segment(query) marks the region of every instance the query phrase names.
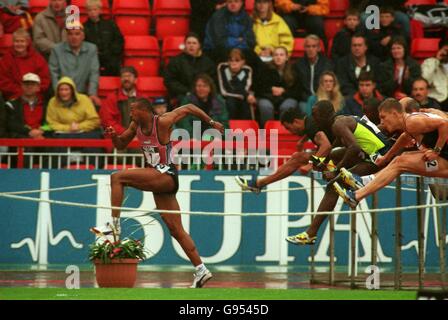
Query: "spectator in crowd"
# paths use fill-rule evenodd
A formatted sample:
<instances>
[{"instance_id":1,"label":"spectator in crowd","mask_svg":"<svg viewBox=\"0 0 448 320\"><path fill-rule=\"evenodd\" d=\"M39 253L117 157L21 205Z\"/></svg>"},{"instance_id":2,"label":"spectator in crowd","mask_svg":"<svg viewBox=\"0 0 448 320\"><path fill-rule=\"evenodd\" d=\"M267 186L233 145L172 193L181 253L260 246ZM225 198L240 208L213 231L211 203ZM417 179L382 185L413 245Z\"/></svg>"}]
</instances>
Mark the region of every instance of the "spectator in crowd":
<instances>
[{"instance_id":1,"label":"spectator in crowd","mask_svg":"<svg viewBox=\"0 0 448 320\"><path fill-rule=\"evenodd\" d=\"M283 17L290 28L294 36L298 36L297 30L300 28L304 28L307 34L314 34L324 41L325 47L327 41L324 30L324 22L323 17L329 13L329 0L316 0L312 1L308 0L275 0L276 7Z\"/></svg>"},{"instance_id":2,"label":"spectator in crowd","mask_svg":"<svg viewBox=\"0 0 448 320\"><path fill-rule=\"evenodd\" d=\"M422 77L428 81L429 85L429 92L428 96L436 100L441 106L443 111L448 111L448 40L441 40L439 43L439 49L435 57L429 58L424 61L421 66L422 72Z\"/></svg>"},{"instance_id":3,"label":"spectator in crowd","mask_svg":"<svg viewBox=\"0 0 448 320\"><path fill-rule=\"evenodd\" d=\"M116 23L111 19L106 20L101 16L102 10L102 0L88 0L86 4L88 19L84 25L85 31L85 41L95 44L97 46L100 66L100 76L119 76L121 63L122 62L124 46L124 39Z\"/></svg>"},{"instance_id":4,"label":"spectator in crowd","mask_svg":"<svg viewBox=\"0 0 448 320\"><path fill-rule=\"evenodd\" d=\"M305 38L304 45L305 53L304 57L300 58L295 65L296 73L298 76L301 87L300 92L301 93L300 104L301 112L305 112L307 102L310 96L315 95L319 86L319 81L321 74L325 71L332 71L334 67L332 62L322 53L321 42L319 37L315 35L309 35Z\"/></svg>"},{"instance_id":5,"label":"spectator in crowd","mask_svg":"<svg viewBox=\"0 0 448 320\"><path fill-rule=\"evenodd\" d=\"M268 64L265 72L262 73L263 77L259 80L263 85L263 90L257 95L260 120L260 127L264 128L265 122L274 118L276 113L280 114L291 108L299 109L300 89L298 82L298 78L292 65L288 62L288 50L284 47L278 47L274 49L273 56L273 61Z\"/></svg>"},{"instance_id":6,"label":"spectator in crowd","mask_svg":"<svg viewBox=\"0 0 448 320\"><path fill-rule=\"evenodd\" d=\"M33 27L33 39L37 50L44 55L47 60L53 48L59 43L66 40L66 32L65 27L66 19L66 15L65 11L67 6L66 0L50 0L47 8L36 16Z\"/></svg>"},{"instance_id":7,"label":"spectator in crowd","mask_svg":"<svg viewBox=\"0 0 448 320\"><path fill-rule=\"evenodd\" d=\"M155 97L152 104L152 109L154 114L160 116L164 114L168 111L168 102L166 98L164 97Z\"/></svg>"},{"instance_id":8,"label":"spectator in crowd","mask_svg":"<svg viewBox=\"0 0 448 320\"><path fill-rule=\"evenodd\" d=\"M216 88L212 78L206 74L199 74L194 81L192 93L184 98L181 103L183 105L191 103L203 110L206 113L216 121L222 123L226 129L228 125L229 116L226 107L225 101L221 96L217 94ZM184 129L188 131L191 137L193 137L193 127L195 118L191 116L187 116L176 124L176 127ZM210 127L208 123L201 123L201 134Z\"/></svg>"},{"instance_id":9,"label":"spectator in crowd","mask_svg":"<svg viewBox=\"0 0 448 320\"><path fill-rule=\"evenodd\" d=\"M245 56L240 49L232 49L229 54L228 62L225 62L218 65L218 74L220 93L225 98L227 109L229 113L229 119L235 120L239 119L243 120L254 119L253 108L256 103L256 99L252 91L253 75L252 68L246 64Z\"/></svg>"},{"instance_id":10,"label":"spectator in crowd","mask_svg":"<svg viewBox=\"0 0 448 320\"><path fill-rule=\"evenodd\" d=\"M253 59L250 55L256 56L253 50L255 46L256 42L254 33L252 20L245 9L243 0L226 0L226 6L215 12L207 24L204 46L204 50L217 62L225 61L229 50L236 48L242 50L249 59Z\"/></svg>"},{"instance_id":11,"label":"spectator in crowd","mask_svg":"<svg viewBox=\"0 0 448 320\"><path fill-rule=\"evenodd\" d=\"M352 37L351 44L351 54L348 55L340 59L336 65L335 71L341 86L341 91L344 96L351 96L357 92L358 88L358 78L362 72L372 72L375 79L376 79L379 69L379 60L375 57L367 54L368 47L367 44L366 39L362 34L357 34Z\"/></svg>"},{"instance_id":12,"label":"spectator in crowd","mask_svg":"<svg viewBox=\"0 0 448 320\"><path fill-rule=\"evenodd\" d=\"M389 7L380 7L380 29L367 30L366 33L368 40L369 45L370 53L378 58L382 61L384 61L389 57L390 49L391 42L393 38L397 37L401 37L405 40L407 35L404 33L403 29L396 24L394 20L394 12L393 8Z\"/></svg>"},{"instance_id":13,"label":"spectator in crowd","mask_svg":"<svg viewBox=\"0 0 448 320\"><path fill-rule=\"evenodd\" d=\"M2 95L0 91L0 138L6 138L8 130L7 129L7 117L5 103ZM0 152L4 152L8 149L5 147L1 147L0 145Z\"/></svg>"},{"instance_id":14,"label":"spectator in crowd","mask_svg":"<svg viewBox=\"0 0 448 320\"><path fill-rule=\"evenodd\" d=\"M77 92L76 86L73 80L68 77L63 77L57 84L55 92L56 94L49 102L46 117L46 119L50 127L57 133L65 133L76 134L77 137L92 138L92 136L99 138L97 130L100 128L100 119L90 99L85 95Z\"/></svg>"},{"instance_id":15,"label":"spectator in crowd","mask_svg":"<svg viewBox=\"0 0 448 320\"><path fill-rule=\"evenodd\" d=\"M394 10L394 17L397 24L401 27L408 38L410 38L411 30L410 18L407 13L407 9L404 5L409 0L350 0L350 7L355 9L362 13L361 16L361 25L365 26L367 16L366 11L366 7L370 5L374 5L380 8L386 6L391 6Z\"/></svg>"},{"instance_id":16,"label":"spectator in crowd","mask_svg":"<svg viewBox=\"0 0 448 320\"><path fill-rule=\"evenodd\" d=\"M31 73L27 73L22 78L22 93L20 97L6 102L8 134L12 138L21 138L44 139L45 132L49 130L45 124L45 116L46 106L42 98L39 94L41 86L41 79L37 74Z\"/></svg>"},{"instance_id":17,"label":"spectator in crowd","mask_svg":"<svg viewBox=\"0 0 448 320\"><path fill-rule=\"evenodd\" d=\"M191 32L197 34L201 42L204 40L205 35L205 31L207 23L212 16L215 11L220 9L226 6L226 0L190 0L191 13L190 18L190 28Z\"/></svg>"},{"instance_id":18,"label":"spectator in crowd","mask_svg":"<svg viewBox=\"0 0 448 320\"><path fill-rule=\"evenodd\" d=\"M31 15L27 11L29 7L28 0L0 0L0 38L5 33L13 33L20 28L23 28L27 30L31 28L33 23Z\"/></svg>"},{"instance_id":19,"label":"spectator in crowd","mask_svg":"<svg viewBox=\"0 0 448 320\"><path fill-rule=\"evenodd\" d=\"M412 85L412 92L411 96L419 103L421 108L422 108L442 109L441 108L438 102L434 99L428 96L429 92L429 84L427 80L421 77L415 79Z\"/></svg>"},{"instance_id":20,"label":"spectator in crowd","mask_svg":"<svg viewBox=\"0 0 448 320\"><path fill-rule=\"evenodd\" d=\"M102 139L103 135L100 129L100 118L94 106L88 96L77 92L76 86L73 80L68 77L63 77L58 83L55 90L56 94L49 102L47 109L46 119L49 126L54 132L53 136L56 138L69 139ZM88 148L82 148L81 151L87 153L95 153L97 154L102 152L101 148ZM74 160L79 163L82 162L82 158L74 159L69 157L66 162L63 158L62 166L66 165ZM56 148L54 151L59 153L66 152L65 148ZM95 157L89 157L88 164L95 164ZM101 167L104 159L99 159L98 163Z\"/></svg>"},{"instance_id":21,"label":"spectator in crowd","mask_svg":"<svg viewBox=\"0 0 448 320\"><path fill-rule=\"evenodd\" d=\"M410 95L412 90L412 84L416 78L421 77L421 71L420 64L409 56L405 39L401 37L398 37L391 40L390 54L390 58L380 65L380 72L378 76L378 83L381 91L384 95L395 98L398 100Z\"/></svg>"},{"instance_id":22,"label":"spectator in crowd","mask_svg":"<svg viewBox=\"0 0 448 320\"><path fill-rule=\"evenodd\" d=\"M183 52L177 56L171 59L164 73L164 82L169 94L171 98L176 98L180 101L188 94L193 86L193 82L196 76L201 73L209 74L212 78L216 79L216 65L210 58L203 54L201 47L201 43L198 36L193 33L189 33L185 38L185 47Z\"/></svg>"},{"instance_id":23,"label":"spectator in crowd","mask_svg":"<svg viewBox=\"0 0 448 320\"><path fill-rule=\"evenodd\" d=\"M319 84L316 94L312 96L308 99L306 109L306 113L308 116L312 116L312 108L318 101L325 100L329 100L332 104L336 113L339 114L345 105L344 97L340 91L340 86L337 78L334 72L330 71L324 71L320 77Z\"/></svg>"},{"instance_id":24,"label":"spectator in crowd","mask_svg":"<svg viewBox=\"0 0 448 320\"><path fill-rule=\"evenodd\" d=\"M288 26L282 18L274 12L273 4L273 0L256 0L253 13L254 29L256 40L255 52L265 61L271 61L274 48L281 46L287 48L289 56L292 52L294 43L294 39Z\"/></svg>"},{"instance_id":25,"label":"spectator in crowd","mask_svg":"<svg viewBox=\"0 0 448 320\"><path fill-rule=\"evenodd\" d=\"M364 72L359 76L359 80L358 91L354 95L346 100L345 107L343 108L341 113L345 115L353 115L361 117L366 114L365 109L365 104L368 99L374 98L381 102L384 98L376 88L375 78L374 78L372 73L368 72Z\"/></svg>"},{"instance_id":26,"label":"spectator in crowd","mask_svg":"<svg viewBox=\"0 0 448 320\"><path fill-rule=\"evenodd\" d=\"M352 9L348 9L345 14L344 25L343 29L338 32L335 36L333 40L333 44L331 50L331 58L335 62L342 57L350 54L351 50L351 40L352 36L360 32L361 28L360 23L360 15L358 10Z\"/></svg>"},{"instance_id":27,"label":"spectator in crowd","mask_svg":"<svg viewBox=\"0 0 448 320\"><path fill-rule=\"evenodd\" d=\"M131 66L126 66L121 69L120 74L121 87L114 92L109 94L105 101L102 104L99 112L103 127L113 127L117 134L122 134L130 124L130 104L136 100L136 98L142 96L136 86L138 79L138 74L136 69Z\"/></svg>"},{"instance_id":28,"label":"spectator in crowd","mask_svg":"<svg viewBox=\"0 0 448 320\"><path fill-rule=\"evenodd\" d=\"M21 97L23 88L22 84L23 76L28 73L33 73L38 75L40 79L40 95L44 96L50 86L50 74L47 62L33 47L29 33L24 29L18 29L13 34L13 47L0 60L0 87L5 99L15 99Z\"/></svg>"},{"instance_id":29,"label":"spectator in crowd","mask_svg":"<svg viewBox=\"0 0 448 320\"><path fill-rule=\"evenodd\" d=\"M78 91L84 94L88 94L92 101L96 106L100 106L101 102L97 95L99 79L99 64L97 48L94 44L84 41L85 37L83 26L79 22L67 27L67 41L57 44L52 51L49 62L49 66L54 90L58 83L59 79L65 76L71 78L75 83Z\"/></svg>"}]
</instances>

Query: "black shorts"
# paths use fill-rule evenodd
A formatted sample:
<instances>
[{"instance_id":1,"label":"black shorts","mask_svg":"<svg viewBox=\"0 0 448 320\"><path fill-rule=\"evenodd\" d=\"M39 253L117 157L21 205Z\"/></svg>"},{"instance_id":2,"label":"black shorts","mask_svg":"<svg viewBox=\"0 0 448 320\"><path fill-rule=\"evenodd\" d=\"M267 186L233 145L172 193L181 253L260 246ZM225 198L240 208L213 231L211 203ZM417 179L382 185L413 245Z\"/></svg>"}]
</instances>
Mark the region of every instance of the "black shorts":
<instances>
[{"instance_id":1,"label":"black shorts","mask_svg":"<svg viewBox=\"0 0 448 320\"><path fill-rule=\"evenodd\" d=\"M169 192L165 192L165 194L176 194L179 188L179 184L178 173L177 167L173 164L167 165L159 164L155 166L150 166L158 171L163 174L167 174L171 176L175 184L175 186L173 190Z\"/></svg>"}]
</instances>

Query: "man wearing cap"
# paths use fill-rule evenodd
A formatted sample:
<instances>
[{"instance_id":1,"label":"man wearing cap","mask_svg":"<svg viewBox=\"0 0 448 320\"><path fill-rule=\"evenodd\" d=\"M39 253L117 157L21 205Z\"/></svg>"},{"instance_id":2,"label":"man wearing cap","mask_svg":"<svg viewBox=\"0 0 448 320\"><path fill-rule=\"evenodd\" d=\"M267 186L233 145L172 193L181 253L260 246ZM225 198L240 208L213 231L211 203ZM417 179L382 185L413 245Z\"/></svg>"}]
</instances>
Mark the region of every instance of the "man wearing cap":
<instances>
[{"instance_id":1,"label":"man wearing cap","mask_svg":"<svg viewBox=\"0 0 448 320\"><path fill-rule=\"evenodd\" d=\"M131 66L126 66L120 69L120 76L121 86L114 92L108 95L107 99L102 104L99 113L103 127L113 127L118 134L121 134L130 125L130 104L135 101L136 98L141 96L136 87L138 76L137 70Z\"/></svg>"},{"instance_id":2,"label":"man wearing cap","mask_svg":"<svg viewBox=\"0 0 448 320\"><path fill-rule=\"evenodd\" d=\"M79 92L88 95L96 106L101 106L101 101L97 95L99 79L99 63L97 49L96 45L84 41L85 36L83 27L81 23L76 21L66 26L67 32L67 41L56 45L51 52L49 63L53 87L56 91L57 82L63 77L69 77L74 81Z\"/></svg>"},{"instance_id":3,"label":"man wearing cap","mask_svg":"<svg viewBox=\"0 0 448 320\"><path fill-rule=\"evenodd\" d=\"M156 97L154 99L152 108L155 115L160 116L167 112L168 110L168 103L165 97Z\"/></svg>"},{"instance_id":4,"label":"man wearing cap","mask_svg":"<svg viewBox=\"0 0 448 320\"><path fill-rule=\"evenodd\" d=\"M41 83L41 79L37 74L31 73L26 73L22 79L22 95L16 99L6 102L7 124L8 135L12 138L25 138L42 139L44 138L45 128L44 124L45 120L45 106L39 94Z\"/></svg>"},{"instance_id":5,"label":"man wearing cap","mask_svg":"<svg viewBox=\"0 0 448 320\"><path fill-rule=\"evenodd\" d=\"M38 94L44 95L49 88L51 82L49 68L46 60L33 48L29 33L24 29L19 29L13 33L13 46L0 60L0 87L4 97L7 100L18 99L22 94L22 78L25 74L30 73L37 74L40 78L40 93Z\"/></svg>"}]
</instances>

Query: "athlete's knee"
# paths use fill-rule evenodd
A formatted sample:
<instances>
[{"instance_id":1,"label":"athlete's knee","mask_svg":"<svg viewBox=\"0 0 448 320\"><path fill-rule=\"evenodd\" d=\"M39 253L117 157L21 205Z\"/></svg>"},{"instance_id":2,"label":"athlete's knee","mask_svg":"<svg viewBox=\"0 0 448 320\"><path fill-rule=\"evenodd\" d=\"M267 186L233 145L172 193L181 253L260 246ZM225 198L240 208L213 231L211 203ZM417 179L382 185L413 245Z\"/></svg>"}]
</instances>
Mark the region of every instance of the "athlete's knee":
<instances>
[{"instance_id":1,"label":"athlete's knee","mask_svg":"<svg viewBox=\"0 0 448 320\"><path fill-rule=\"evenodd\" d=\"M165 221L165 223L170 233L170 235L176 239L180 238L181 237L185 234L185 230L183 228L181 224L170 221Z\"/></svg>"}]
</instances>

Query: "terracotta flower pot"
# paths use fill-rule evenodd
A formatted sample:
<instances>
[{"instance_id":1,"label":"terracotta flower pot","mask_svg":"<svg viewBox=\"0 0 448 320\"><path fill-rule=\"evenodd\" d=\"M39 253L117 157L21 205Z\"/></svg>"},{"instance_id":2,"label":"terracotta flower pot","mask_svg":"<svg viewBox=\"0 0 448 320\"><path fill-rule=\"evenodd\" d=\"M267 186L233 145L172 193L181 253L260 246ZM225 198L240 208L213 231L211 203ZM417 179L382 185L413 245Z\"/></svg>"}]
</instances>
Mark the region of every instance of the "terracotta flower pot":
<instances>
[{"instance_id":1,"label":"terracotta flower pot","mask_svg":"<svg viewBox=\"0 0 448 320\"><path fill-rule=\"evenodd\" d=\"M130 288L134 287L136 281L137 271L138 259L112 259L111 262L112 263L104 264L100 259L94 260L96 271L96 279L99 287L110 288L110 287L117 288Z\"/></svg>"}]
</instances>

